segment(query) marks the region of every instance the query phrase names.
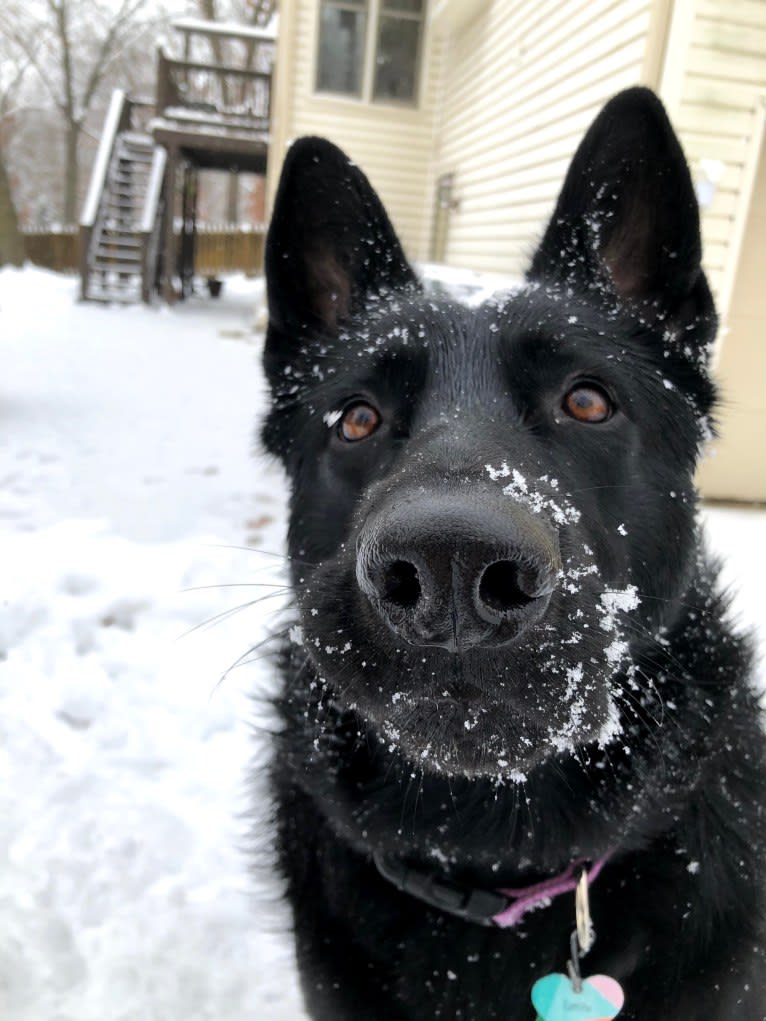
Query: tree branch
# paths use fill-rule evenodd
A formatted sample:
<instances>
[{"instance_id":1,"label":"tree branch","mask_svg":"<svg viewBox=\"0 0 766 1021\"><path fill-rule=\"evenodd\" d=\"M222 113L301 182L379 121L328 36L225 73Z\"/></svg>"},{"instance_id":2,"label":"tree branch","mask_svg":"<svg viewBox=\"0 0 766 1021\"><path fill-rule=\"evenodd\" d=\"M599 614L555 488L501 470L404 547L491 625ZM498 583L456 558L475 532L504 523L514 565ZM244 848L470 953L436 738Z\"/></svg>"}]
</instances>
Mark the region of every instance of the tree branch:
<instances>
[{"instance_id":1,"label":"tree branch","mask_svg":"<svg viewBox=\"0 0 766 1021\"><path fill-rule=\"evenodd\" d=\"M127 23L128 27L136 15L145 4L146 0L124 0L109 28L99 50L83 91L80 106L83 116L88 111L94 95L102 81L117 45L120 31Z\"/></svg>"},{"instance_id":2,"label":"tree branch","mask_svg":"<svg viewBox=\"0 0 766 1021\"><path fill-rule=\"evenodd\" d=\"M49 94L55 106L63 112L63 108L59 94L50 76L50 68L41 62L38 53L45 50L44 38L41 45L40 35L33 32L28 40L14 28L9 28L6 19L0 15L0 26L6 38L15 43L36 71L43 86ZM39 26L41 34L46 26ZM31 44L34 37L34 46Z\"/></svg>"}]
</instances>

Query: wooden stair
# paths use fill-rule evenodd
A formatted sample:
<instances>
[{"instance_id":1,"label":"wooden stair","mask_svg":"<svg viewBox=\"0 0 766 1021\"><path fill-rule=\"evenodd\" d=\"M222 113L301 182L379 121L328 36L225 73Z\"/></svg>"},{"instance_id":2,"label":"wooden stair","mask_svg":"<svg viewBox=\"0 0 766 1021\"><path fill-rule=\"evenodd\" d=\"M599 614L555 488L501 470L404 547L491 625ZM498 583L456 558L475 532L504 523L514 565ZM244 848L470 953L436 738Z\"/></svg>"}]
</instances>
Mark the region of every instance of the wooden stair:
<instances>
[{"instance_id":1,"label":"wooden stair","mask_svg":"<svg viewBox=\"0 0 766 1021\"><path fill-rule=\"evenodd\" d=\"M87 285L83 297L90 300L129 303L140 301L142 279L141 224L155 145L150 135L126 129L117 135L87 256L88 266Z\"/></svg>"}]
</instances>

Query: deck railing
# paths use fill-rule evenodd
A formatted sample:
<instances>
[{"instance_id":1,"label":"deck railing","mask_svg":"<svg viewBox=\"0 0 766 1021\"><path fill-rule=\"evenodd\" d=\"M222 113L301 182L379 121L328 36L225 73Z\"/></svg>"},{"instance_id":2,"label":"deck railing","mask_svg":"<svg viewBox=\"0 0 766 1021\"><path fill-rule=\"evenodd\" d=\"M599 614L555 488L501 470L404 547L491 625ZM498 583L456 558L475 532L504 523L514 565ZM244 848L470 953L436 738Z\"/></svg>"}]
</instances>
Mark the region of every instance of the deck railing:
<instances>
[{"instance_id":1,"label":"deck railing","mask_svg":"<svg viewBox=\"0 0 766 1021\"><path fill-rule=\"evenodd\" d=\"M141 131L153 111L151 102L129 98L123 90L115 89L112 95L100 138L98 151L92 168L88 191L80 219L79 230L79 266L81 278L81 298L86 298L89 276L89 256L92 242L102 215L102 205L108 172L119 132L131 130Z\"/></svg>"},{"instance_id":2,"label":"deck railing","mask_svg":"<svg viewBox=\"0 0 766 1021\"><path fill-rule=\"evenodd\" d=\"M193 61L175 60L160 51L158 71L158 114L168 116L180 111L185 119L194 120L195 114L201 123L213 124L218 117L224 126L231 126L230 121L241 122L243 127L249 127L253 121L265 127L269 121L271 97L271 75L261 72L236 69Z\"/></svg>"},{"instance_id":3,"label":"deck railing","mask_svg":"<svg viewBox=\"0 0 766 1021\"><path fill-rule=\"evenodd\" d=\"M117 89L113 91L100 138L99 146L91 174L88 191L80 220L80 248L79 257L81 280L81 298L86 298L88 284L90 247L99 215L108 171L118 134L130 124L130 101L122 90Z\"/></svg>"}]
</instances>

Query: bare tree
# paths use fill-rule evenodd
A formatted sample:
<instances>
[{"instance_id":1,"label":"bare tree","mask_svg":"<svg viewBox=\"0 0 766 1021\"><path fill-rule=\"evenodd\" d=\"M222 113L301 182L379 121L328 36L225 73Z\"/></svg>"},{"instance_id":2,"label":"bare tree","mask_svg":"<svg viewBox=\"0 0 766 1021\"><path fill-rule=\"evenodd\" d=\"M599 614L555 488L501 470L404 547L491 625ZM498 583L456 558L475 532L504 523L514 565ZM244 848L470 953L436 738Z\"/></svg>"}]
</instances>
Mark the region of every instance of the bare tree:
<instances>
[{"instance_id":1,"label":"bare tree","mask_svg":"<svg viewBox=\"0 0 766 1021\"><path fill-rule=\"evenodd\" d=\"M3 153L0 147L0 266L8 264L19 266L24 263L24 241L18 225L18 220L14 204L10 180Z\"/></svg>"},{"instance_id":2,"label":"bare tree","mask_svg":"<svg viewBox=\"0 0 766 1021\"><path fill-rule=\"evenodd\" d=\"M7 264L19 266L25 261L24 240L19 228L19 224L6 157L6 152L8 140L13 130L15 118L15 101L28 65L26 61L15 62L10 54L6 53L4 46L0 51L0 266Z\"/></svg>"},{"instance_id":3,"label":"bare tree","mask_svg":"<svg viewBox=\"0 0 766 1021\"><path fill-rule=\"evenodd\" d=\"M79 141L88 115L111 71L125 51L153 29L160 18L147 15L147 0L10 0L4 0L0 7L0 36L25 56L63 120L64 132L64 179L63 220L68 223L75 222L79 177Z\"/></svg>"}]
</instances>

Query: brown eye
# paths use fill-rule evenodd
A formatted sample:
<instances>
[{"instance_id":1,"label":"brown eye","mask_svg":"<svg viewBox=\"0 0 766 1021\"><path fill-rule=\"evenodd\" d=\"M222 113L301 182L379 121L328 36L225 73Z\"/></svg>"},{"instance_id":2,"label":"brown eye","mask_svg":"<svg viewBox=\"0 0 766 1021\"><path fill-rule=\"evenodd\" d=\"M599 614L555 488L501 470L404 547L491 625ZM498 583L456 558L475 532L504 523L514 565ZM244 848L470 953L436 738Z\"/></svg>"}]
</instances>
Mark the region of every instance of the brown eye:
<instances>
[{"instance_id":1,"label":"brown eye","mask_svg":"<svg viewBox=\"0 0 766 1021\"><path fill-rule=\"evenodd\" d=\"M369 437L379 426L381 419L379 412L369 404L361 402L352 405L344 412L339 425L339 435L348 442L355 442Z\"/></svg>"},{"instance_id":2,"label":"brown eye","mask_svg":"<svg viewBox=\"0 0 766 1021\"><path fill-rule=\"evenodd\" d=\"M563 404L563 408L568 415L580 422L597 424L607 421L613 413L613 405L610 399L603 390L591 384L580 384L575 386L566 394Z\"/></svg>"}]
</instances>

